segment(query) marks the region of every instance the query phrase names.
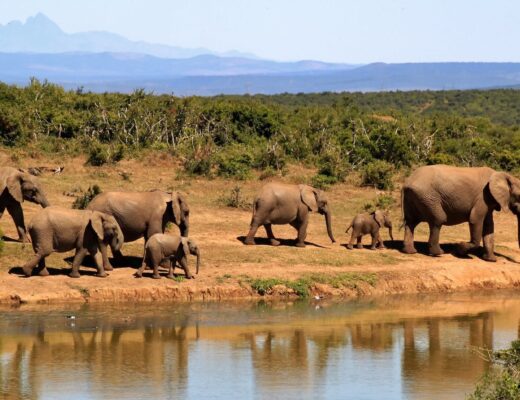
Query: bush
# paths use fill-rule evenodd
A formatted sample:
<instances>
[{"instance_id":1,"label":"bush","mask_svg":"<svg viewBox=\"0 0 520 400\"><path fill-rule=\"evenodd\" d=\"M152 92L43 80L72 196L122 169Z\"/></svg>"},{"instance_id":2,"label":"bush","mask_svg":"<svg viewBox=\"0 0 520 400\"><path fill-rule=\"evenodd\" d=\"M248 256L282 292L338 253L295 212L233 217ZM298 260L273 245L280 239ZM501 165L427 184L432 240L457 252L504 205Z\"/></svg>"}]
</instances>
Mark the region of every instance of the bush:
<instances>
[{"instance_id":1,"label":"bush","mask_svg":"<svg viewBox=\"0 0 520 400\"><path fill-rule=\"evenodd\" d=\"M237 185L231 191L228 195L223 195L220 199L220 203L227 207L245 209L250 209L252 205L243 198L242 191L241 187Z\"/></svg>"},{"instance_id":2,"label":"bush","mask_svg":"<svg viewBox=\"0 0 520 400\"><path fill-rule=\"evenodd\" d=\"M313 187L324 190L337 183L338 183L338 179L335 177L321 174L317 174L312 178L311 183Z\"/></svg>"},{"instance_id":3,"label":"bush","mask_svg":"<svg viewBox=\"0 0 520 400\"><path fill-rule=\"evenodd\" d=\"M217 161L218 175L223 177L244 180L251 178L252 174L253 158L252 154L247 151L249 150L240 146L234 146L226 151L220 153Z\"/></svg>"},{"instance_id":4,"label":"bush","mask_svg":"<svg viewBox=\"0 0 520 400\"><path fill-rule=\"evenodd\" d=\"M376 210L381 210L386 211L390 209L396 202L394 198L389 194L379 194L375 200L367 202L363 205L363 211L371 213Z\"/></svg>"},{"instance_id":5,"label":"bush","mask_svg":"<svg viewBox=\"0 0 520 400\"><path fill-rule=\"evenodd\" d=\"M86 208L92 199L99 194L103 192L102 191L98 185L94 184L94 185L89 187L86 192L81 195L77 196L72 206L72 208L77 209L82 209L80 210L86 209Z\"/></svg>"},{"instance_id":6,"label":"bush","mask_svg":"<svg viewBox=\"0 0 520 400\"><path fill-rule=\"evenodd\" d=\"M377 160L373 162L366 165L362 170L362 184L366 186L373 186L378 189L383 190L393 190L393 185L392 179L394 171L393 167L390 163L381 160Z\"/></svg>"},{"instance_id":7,"label":"bush","mask_svg":"<svg viewBox=\"0 0 520 400\"><path fill-rule=\"evenodd\" d=\"M504 400L515 400L520 398L520 340L512 341L510 349L492 352L487 350L484 358L492 363L495 368L491 368L481 379L474 391L468 398L471 400L493 400L497 399Z\"/></svg>"},{"instance_id":8,"label":"bush","mask_svg":"<svg viewBox=\"0 0 520 400\"><path fill-rule=\"evenodd\" d=\"M106 164L112 164L117 162L123 159L124 155L124 147L120 145L116 147L99 143L97 143L92 145L90 149L88 158L87 163L93 166L100 166Z\"/></svg>"}]
</instances>

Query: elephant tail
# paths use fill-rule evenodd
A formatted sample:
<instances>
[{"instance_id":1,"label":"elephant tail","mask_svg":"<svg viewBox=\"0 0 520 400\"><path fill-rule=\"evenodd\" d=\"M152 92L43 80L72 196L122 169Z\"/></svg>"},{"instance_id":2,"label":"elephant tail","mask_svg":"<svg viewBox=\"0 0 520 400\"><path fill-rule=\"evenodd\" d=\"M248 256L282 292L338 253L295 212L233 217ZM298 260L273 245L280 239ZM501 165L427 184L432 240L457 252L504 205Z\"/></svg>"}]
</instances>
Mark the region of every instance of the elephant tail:
<instances>
[{"instance_id":1,"label":"elephant tail","mask_svg":"<svg viewBox=\"0 0 520 400\"><path fill-rule=\"evenodd\" d=\"M348 233L351 228L352 228L353 224L352 221L348 226L345 232L346 233Z\"/></svg>"}]
</instances>

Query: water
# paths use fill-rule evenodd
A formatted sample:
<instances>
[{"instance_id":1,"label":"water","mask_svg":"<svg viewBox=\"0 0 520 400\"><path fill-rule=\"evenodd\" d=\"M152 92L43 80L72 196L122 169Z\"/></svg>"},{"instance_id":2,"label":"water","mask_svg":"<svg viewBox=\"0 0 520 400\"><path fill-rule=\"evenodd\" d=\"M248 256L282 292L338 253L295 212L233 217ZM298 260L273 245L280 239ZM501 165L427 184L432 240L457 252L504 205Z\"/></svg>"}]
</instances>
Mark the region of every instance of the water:
<instances>
[{"instance_id":1,"label":"water","mask_svg":"<svg viewBox=\"0 0 520 400\"><path fill-rule=\"evenodd\" d=\"M399 297L351 302L314 301L291 303L241 303L114 306L71 306L61 309L38 307L0 310L0 388L4 398L51 399L155 399L170 398L207 399L236 399L240 398L277 399L462 399L489 366L472 348L503 348L519 336L520 296L511 292L491 295L458 295L431 297Z\"/></svg>"}]
</instances>

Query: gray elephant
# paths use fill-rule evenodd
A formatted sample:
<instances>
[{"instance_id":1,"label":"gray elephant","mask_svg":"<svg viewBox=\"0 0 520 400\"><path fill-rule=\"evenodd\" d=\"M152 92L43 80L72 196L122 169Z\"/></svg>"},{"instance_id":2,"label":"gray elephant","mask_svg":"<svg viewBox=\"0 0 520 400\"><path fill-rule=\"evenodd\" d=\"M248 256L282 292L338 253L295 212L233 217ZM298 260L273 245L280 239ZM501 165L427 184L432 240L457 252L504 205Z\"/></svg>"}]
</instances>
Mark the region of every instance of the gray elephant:
<instances>
[{"instance_id":1,"label":"gray elephant","mask_svg":"<svg viewBox=\"0 0 520 400\"><path fill-rule=\"evenodd\" d=\"M272 230L272 224L289 224L295 228L298 232L296 243L296 247L304 247L306 238L310 212L316 211L325 216L325 219L328 235L332 242L335 242L332 231L331 224L331 214L326 195L322 191L306 185L294 185L278 183L268 183L263 187L253 203L253 214L249 232L245 240L245 244L250 245L254 245L254 237L259 227L263 225L269 238L271 245L277 246L281 243L275 239Z\"/></svg>"},{"instance_id":2,"label":"gray elephant","mask_svg":"<svg viewBox=\"0 0 520 400\"><path fill-rule=\"evenodd\" d=\"M392 241L393 241L392 227L392 223L387 213L380 210L377 210L369 214L365 213L359 214L355 217L345 231L347 234L349 230L352 229L351 239L347 246L348 249L353 249L354 241L357 241L356 248L362 248L362 235L370 234L372 238L371 249L376 249L376 247L381 249L385 248L383 241L379 232L381 227L385 227L389 229L389 234Z\"/></svg>"},{"instance_id":3,"label":"gray elephant","mask_svg":"<svg viewBox=\"0 0 520 400\"><path fill-rule=\"evenodd\" d=\"M416 252L414 245L414 229L421 221L429 224L430 232L428 244L430 255L440 256L443 252L439 245L440 230L443 225L455 225L465 222L469 222L471 242L460 245L460 252L465 253L480 246L482 239L484 246L484 259L488 261L497 261L494 252L494 229L493 212L510 209L517 217L519 225L518 232L520 246L520 180L507 173L496 171L487 167L475 168L464 168L441 165L419 167L406 181L402 190L402 205L404 217L405 234L403 252L412 254Z\"/></svg>"},{"instance_id":4,"label":"gray elephant","mask_svg":"<svg viewBox=\"0 0 520 400\"><path fill-rule=\"evenodd\" d=\"M103 277L107 276L104 270L106 266L101 261L99 251L106 254L108 244L119 251L123 243L123 234L114 217L103 213L87 210L75 210L56 207L48 207L34 216L29 225L29 233L31 237L35 256L21 268L26 276L31 276L34 268L38 265L39 276L45 276L49 274L45 264L45 258L53 252L65 252L75 249L76 251L73 261L72 270L69 276L75 278L80 277L79 268L85 256L89 253L94 259L97 266L97 277Z\"/></svg>"},{"instance_id":5,"label":"gray elephant","mask_svg":"<svg viewBox=\"0 0 520 400\"><path fill-rule=\"evenodd\" d=\"M142 265L135 274L136 277L140 278L146 266L153 268L153 278L158 279L161 277L158 271L159 264L166 259L170 259L170 267L167 277L174 278L173 274L177 261L185 273L185 278L190 279L195 278L188 269L187 255L190 254L197 256L196 275L199 271L200 261L200 251L195 241L178 235L155 234L145 243L145 254Z\"/></svg>"},{"instance_id":6,"label":"gray elephant","mask_svg":"<svg viewBox=\"0 0 520 400\"><path fill-rule=\"evenodd\" d=\"M5 209L9 212L16 226L20 242L25 242L28 240L21 203L25 200L38 204L45 208L49 205L38 178L26 173L22 170L10 167L0 167L0 219Z\"/></svg>"},{"instance_id":7,"label":"gray elephant","mask_svg":"<svg viewBox=\"0 0 520 400\"><path fill-rule=\"evenodd\" d=\"M99 211L114 216L123 233L125 242L131 242L143 237L147 241L153 234L165 232L167 223L172 222L179 227L181 235L187 237L189 232L189 207L184 194L180 192L165 192L158 190L144 192L104 192L95 197L88 205L86 209ZM112 248L114 256L121 257L121 253ZM110 271L112 267L107 258L104 262Z\"/></svg>"}]
</instances>

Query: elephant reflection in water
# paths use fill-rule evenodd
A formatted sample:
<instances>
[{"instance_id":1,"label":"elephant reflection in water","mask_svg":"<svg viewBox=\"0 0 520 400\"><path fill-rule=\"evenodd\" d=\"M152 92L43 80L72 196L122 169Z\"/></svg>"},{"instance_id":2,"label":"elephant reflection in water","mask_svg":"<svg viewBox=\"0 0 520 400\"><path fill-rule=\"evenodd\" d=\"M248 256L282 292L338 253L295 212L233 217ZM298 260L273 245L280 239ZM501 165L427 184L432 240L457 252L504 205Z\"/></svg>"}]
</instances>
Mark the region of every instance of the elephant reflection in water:
<instances>
[{"instance_id":1,"label":"elephant reflection in water","mask_svg":"<svg viewBox=\"0 0 520 400\"><path fill-rule=\"evenodd\" d=\"M370 324L351 324L347 325L350 335L352 347L356 349L368 349L377 351L391 349L393 346L393 328L392 324L376 323Z\"/></svg>"},{"instance_id":2,"label":"elephant reflection in water","mask_svg":"<svg viewBox=\"0 0 520 400\"><path fill-rule=\"evenodd\" d=\"M189 340L187 336L187 318L178 325L165 328L146 327L142 330L127 330L122 326L99 327L96 331L87 333L78 331L42 334L33 337L27 336L13 337L12 342L17 342L16 350L8 363L0 363L0 387L7 398L37 398L44 383L54 382L57 377L73 377L75 372L72 367L88 373L89 389L92 393L110 397L110 388L135 385L136 394L145 387L152 387L155 397L163 397L172 395L184 397L188 378L188 366ZM11 345L10 338L3 338L0 354L4 355L5 347Z\"/></svg>"},{"instance_id":3,"label":"elephant reflection in water","mask_svg":"<svg viewBox=\"0 0 520 400\"><path fill-rule=\"evenodd\" d=\"M404 344L402 356L402 376L413 378L404 380L408 382L414 382L414 386L417 390L449 380L471 384L486 370L487 362L472 352L468 351L468 346L492 348L493 342L493 316L489 313L484 313L474 317L470 317L463 320L450 320L430 319L418 321L408 320L402 323L404 339ZM427 351L424 347L416 345L417 339L421 339L426 335L428 344ZM467 342L461 342L459 338L461 329L468 332ZM443 340L441 345L441 336Z\"/></svg>"}]
</instances>

